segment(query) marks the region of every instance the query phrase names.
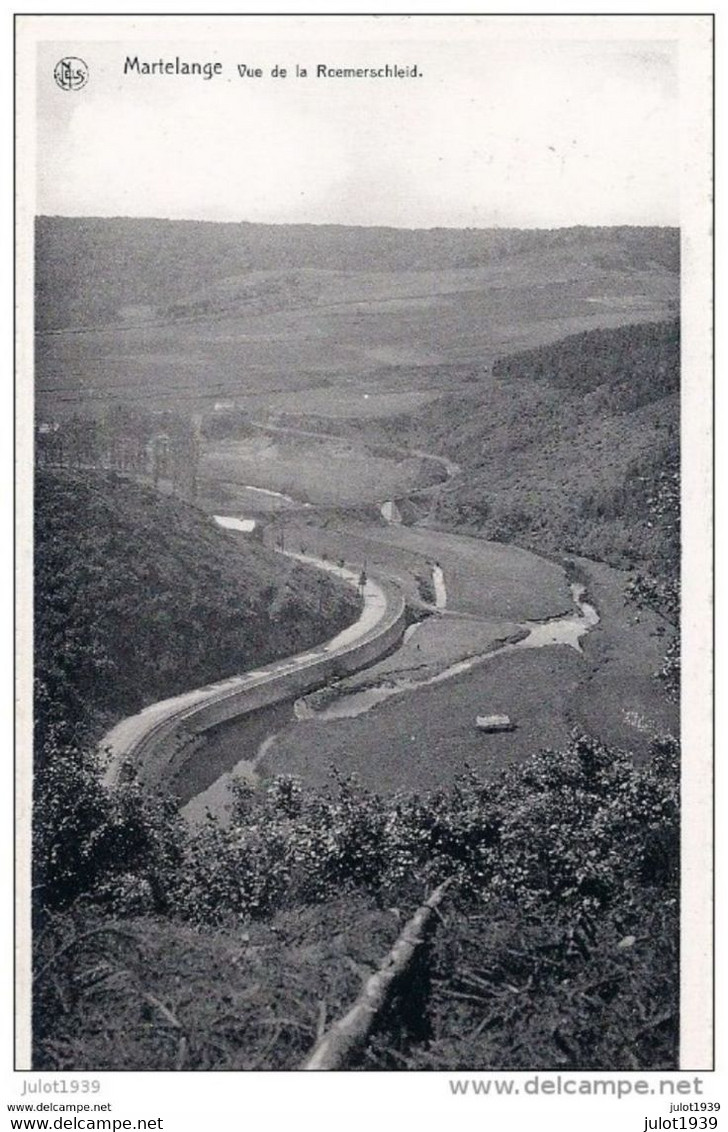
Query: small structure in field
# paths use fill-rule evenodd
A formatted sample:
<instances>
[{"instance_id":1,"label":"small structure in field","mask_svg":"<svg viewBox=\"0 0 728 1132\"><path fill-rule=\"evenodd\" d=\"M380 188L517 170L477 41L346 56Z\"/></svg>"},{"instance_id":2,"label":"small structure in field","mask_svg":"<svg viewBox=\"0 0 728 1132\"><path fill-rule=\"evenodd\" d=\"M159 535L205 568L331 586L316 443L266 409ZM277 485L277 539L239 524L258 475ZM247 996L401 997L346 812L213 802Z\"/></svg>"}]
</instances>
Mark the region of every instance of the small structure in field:
<instances>
[{"instance_id":1,"label":"small structure in field","mask_svg":"<svg viewBox=\"0 0 728 1132\"><path fill-rule=\"evenodd\" d=\"M226 529L242 533L256 541L262 543L264 536L264 524L255 519L213 515L216 524Z\"/></svg>"},{"instance_id":2,"label":"small structure in field","mask_svg":"<svg viewBox=\"0 0 728 1132\"><path fill-rule=\"evenodd\" d=\"M492 732L511 731L515 730L516 724L508 715L502 714L496 714L492 715L476 716L476 727L480 730L487 732Z\"/></svg>"},{"instance_id":3,"label":"small structure in field","mask_svg":"<svg viewBox=\"0 0 728 1132\"><path fill-rule=\"evenodd\" d=\"M221 527L243 533L252 534L259 527L256 519L214 515L213 517L216 523Z\"/></svg>"}]
</instances>

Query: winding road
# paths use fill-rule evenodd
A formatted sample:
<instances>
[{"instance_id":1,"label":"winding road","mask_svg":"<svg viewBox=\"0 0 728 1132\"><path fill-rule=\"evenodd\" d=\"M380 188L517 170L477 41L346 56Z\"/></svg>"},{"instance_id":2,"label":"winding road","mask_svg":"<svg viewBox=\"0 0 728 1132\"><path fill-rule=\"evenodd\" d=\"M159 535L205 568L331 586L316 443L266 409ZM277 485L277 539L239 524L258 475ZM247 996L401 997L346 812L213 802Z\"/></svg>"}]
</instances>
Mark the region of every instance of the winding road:
<instances>
[{"instance_id":1,"label":"winding road","mask_svg":"<svg viewBox=\"0 0 728 1132\"><path fill-rule=\"evenodd\" d=\"M276 702L311 689L331 676L350 672L371 663L389 649L404 632L405 603L401 592L388 581L368 578L362 587L358 573L306 555L282 551L288 557L336 575L359 589L364 599L364 606L358 620L326 642L308 651L275 661L263 667L160 701L121 721L104 736L98 748L109 761L103 778L107 785L118 784L127 765L132 764L146 781L163 781L179 749L191 735L198 734L224 720L242 716L262 705Z\"/></svg>"},{"instance_id":2,"label":"winding road","mask_svg":"<svg viewBox=\"0 0 728 1132\"><path fill-rule=\"evenodd\" d=\"M279 551L305 564L332 572L361 590L365 605L358 620L331 640L309 651L274 662L263 668L242 674L160 701L121 721L104 736L98 747L108 761L103 780L110 786L119 782L124 767L132 765L141 773L160 782L171 765L175 750L192 734L199 733L220 720L209 723L210 710L220 705L229 712L228 719L243 715L259 706L257 691L263 689L267 704L287 698L293 690L298 695L325 681L332 671L331 661L349 659L343 674L348 674L376 660L394 644L393 633L404 632L404 599L398 586L390 579L368 579L362 588L357 573L308 555ZM342 440L337 434L251 421L251 426L266 432L311 438ZM390 445L393 450L407 456L430 460L444 468L448 480L460 473L460 466L445 457L419 450ZM446 600L443 574L438 566L433 573L436 596L436 608L443 612ZM421 494L443 486L440 481L416 492ZM223 527L233 525L224 517L216 517ZM365 655L360 655L362 645L369 645ZM293 689L292 677L298 678Z\"/></svg>"}]
</instances>

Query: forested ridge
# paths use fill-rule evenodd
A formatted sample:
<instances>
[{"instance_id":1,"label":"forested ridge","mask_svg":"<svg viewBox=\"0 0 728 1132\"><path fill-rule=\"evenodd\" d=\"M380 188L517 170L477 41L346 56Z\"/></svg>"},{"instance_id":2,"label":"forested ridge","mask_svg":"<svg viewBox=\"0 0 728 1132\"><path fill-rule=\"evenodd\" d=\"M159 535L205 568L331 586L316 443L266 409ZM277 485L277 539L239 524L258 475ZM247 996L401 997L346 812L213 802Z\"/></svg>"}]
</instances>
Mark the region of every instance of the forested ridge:
<instances>
[{"instance_id":1,"label":"forested ridge","mask_svg":"<svg viewBox=\"0 0 728 1132\"><path fill-rule=\"evenodd\" d=\"M673 228L570 228L547 230L489 229L405 229L324 225L276 225L121 218L38 217L36 224L37 321L41 330L124 322L132 308L146 305L162 318L207 315L231 305L229 285L238 279L243 289L236 292L238 305L260 301L277 304L308 293L316 280L305 272L407 272L469 269L531 257L553 264L552 272L567 262L570 270L585 276L650 269L674 274L679 265L679 232Z\"/></svg>"},{"instance_id":2,"label":"forested ridge","mask_svg":"<svg viewBox=\"0 0 728 1132\"><path fill-rule=\"evenodd\" d=\"M679 321L641 324L611 329L589 331L567 337L556 343L511 355L498 360L493 367L494 376L518 379L545 380L565 390L584 394L599 391L600 395L597 407L615 412L628 412L679 390L680 365L679 346Z\"/></svg>"},{"instance_id":3,"label":"forested ridge","mask_svg":"<svg viewBox=\"0 0 728 1132\"><path fill-rule=\"evenodd\" d=\"M649 591L658 608L676 622L678 610L680 467L680 334L677 320L586 332L496 361L491 375L473 373L471 394L445 397L408 422L388 423L385 432L402 436L407 427L418 443L429 443L459 462L464 473L441 492L431 518L437 524L549 552L571 551L637 572L642 591Z\"/></svg>"}]
</instances>

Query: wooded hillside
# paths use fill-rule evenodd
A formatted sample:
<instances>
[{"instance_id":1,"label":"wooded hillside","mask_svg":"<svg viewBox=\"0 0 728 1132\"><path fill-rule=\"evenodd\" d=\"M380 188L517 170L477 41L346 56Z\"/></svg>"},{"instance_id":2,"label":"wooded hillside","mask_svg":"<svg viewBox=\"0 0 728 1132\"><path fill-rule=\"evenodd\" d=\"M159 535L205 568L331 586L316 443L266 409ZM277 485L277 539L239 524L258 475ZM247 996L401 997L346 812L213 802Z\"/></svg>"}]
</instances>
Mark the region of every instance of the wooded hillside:
<instances>
[{"instance_id":1,"label":"wooded hillside","mask_svg":"<svg viewBox=\"0 0 728 1132\"><path fill-rule=\"evenodd\" d=\"M40 470L37 475L35 523L36 555L35 632L38 724L61 723L68 733L135 712L145 704L304 649L331 636L355 619L357 599L352 590L320 573L307 570L258 545L241 542L192 505L166 497L113 473Z\"/></svg>"},{"instance_id":2,"label":"wooded hillside","mask_svg":"<svg viewBox=\"0 0 728 1132\"><path fill-rule=\"evenodd\" d=\"M471 394L445 397L410 422L418 443L433 443L463 466L463 475L442 491L432 517L436 522L547 551L569 551L650 574L663 589L662 610L676 616L676 581L679 568L679 424L680 338L677 320L595 331L568 337L551 345L505 357L495 363L492 374L475 375Z\"/></svg>"}]
</instances>

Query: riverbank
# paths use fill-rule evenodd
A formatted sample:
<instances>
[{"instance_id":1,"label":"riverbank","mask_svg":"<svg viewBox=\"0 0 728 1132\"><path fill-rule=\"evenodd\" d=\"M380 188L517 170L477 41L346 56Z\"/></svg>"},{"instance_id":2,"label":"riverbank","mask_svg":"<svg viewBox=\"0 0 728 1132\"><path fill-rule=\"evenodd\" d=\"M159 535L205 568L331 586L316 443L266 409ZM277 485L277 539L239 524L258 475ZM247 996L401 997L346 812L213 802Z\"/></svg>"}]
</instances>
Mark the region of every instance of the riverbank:
<instances>
[{"instance_id":1,"label":"riverbank","mask_svg":"<svg viewBox=\"0 0 728 1132\"><path fill-rule=\"evenodd\" d=\"M311 717L285 727L266 751L257 768L260 775L293 774L320 788L328 783L333 769L340 774L355 773L367 787L383 791L433 789L453 782L468 766L487 780L504 767L525 761L535 750L555 749L566 744L575 726L631 753L639 761L646 760L654 736L679 733L679 707L667 700L656 674L673 629L656 614L640 615L624 599L625 574L609 567L580 558L590 598L601 618L581 640L581 650L548 640L548 625L544 626L545 647L526 649L515 644L445 681L411 688L401 695L385 695L359 715L341 713L340 719ZM477 714L506 713L518 724L514 733L485 735L474 726ZM381 678L396 681L395 657L382 662ZM360 687L374 678L371 669L356 680ZM410 659L414 635L407 644Z\"/></svg>"},{"instance_id":2,"label":"riverbank","mask_svg":"<svg viewBox=\"0 0 728 1132\"><path fill-rule=\"evenodd\" d=\"M379 657L398 640L405 628L405 605L402 596L391 587L384 588L371 578L362 578L358 572L304 555L282 552L299 563L333 575L357 589L364 603L359 619L327 642L309 651L157 703L118 723L103 739L98 747L107 760L105 782L114 785L123 776L125 766L132 765L145 785L162 784L183 797L189 790L184 784L188 763L197 763L208 731L299 695L334 676L345 674Z\"/></svg>"},{"instance_id":3,"label":"riverbank","mask_svg":"<svg viewBox=\"0 0 728 1132\"><path fill-rule=\"evenodd\" d=\"M543 745L568 741L571 725L567 708L588 668L579 642L600 622L598 612L583 599L584 585L571 583L571 609L557 616L533 621L498 621L452 610L436 612L409 627L401 644L381 661L299 699L286 710L222 729L208 740L205 763L225 770L185 806L185 815L196 823L210 811L224 823L232 805L232 779L237 776L253 784L276 773L298 775L309 783L325 786L334 767L340 773L356 772L371 789L434 788L452 780L469 762L486 774ZM540 565L556 594L568 588L561 567L521 551L514 552L510 574L503 567L510 548L481 544L480 579L476 578L473 540L463 540L470 604L482 592L490 606L514 599L520 570L531 576ZM484 737L475 726L475 716L493 711L515 716L518 731L514 736ZM459 549L459 536L446 536L443 545L433 532L433 555L443 550L449 563ZM523 650L545 651L549 658L521 660L515 654ZM491 576L489 568L495 557L501 568ZM450 579L443 569L443 588Z\"/></svg>"}]
</instances>

